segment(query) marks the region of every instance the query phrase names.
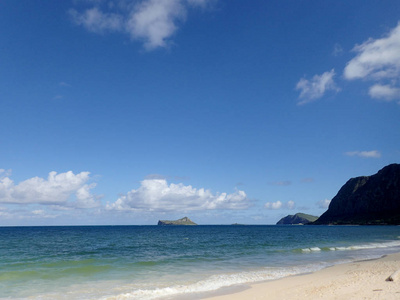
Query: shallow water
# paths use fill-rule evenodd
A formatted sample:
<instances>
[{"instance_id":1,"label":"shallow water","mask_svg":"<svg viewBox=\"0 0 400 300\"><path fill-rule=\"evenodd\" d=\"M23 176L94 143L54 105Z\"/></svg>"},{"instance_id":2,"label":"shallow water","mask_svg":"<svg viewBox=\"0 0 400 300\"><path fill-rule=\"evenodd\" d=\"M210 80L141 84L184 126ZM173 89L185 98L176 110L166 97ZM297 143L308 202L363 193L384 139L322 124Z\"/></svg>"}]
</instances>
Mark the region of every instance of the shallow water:
<instances>
[{"instance_id":1,"label":"shallow water","mask_svg":"<svg viewBox=\"0 0 400 300\"><path fill-rule=\"evenodd\" d=\"M291 275L314 271L334 264L363 259L376 258L388 253L400 251L400 227L394 226L178 226L174 227L154 226L85 226L82 227L0 227L0 298L61 299L154 299L160 297L194 297L195 293L209 292L224 287L280 278Z\"/></svg>"}]
</instances>

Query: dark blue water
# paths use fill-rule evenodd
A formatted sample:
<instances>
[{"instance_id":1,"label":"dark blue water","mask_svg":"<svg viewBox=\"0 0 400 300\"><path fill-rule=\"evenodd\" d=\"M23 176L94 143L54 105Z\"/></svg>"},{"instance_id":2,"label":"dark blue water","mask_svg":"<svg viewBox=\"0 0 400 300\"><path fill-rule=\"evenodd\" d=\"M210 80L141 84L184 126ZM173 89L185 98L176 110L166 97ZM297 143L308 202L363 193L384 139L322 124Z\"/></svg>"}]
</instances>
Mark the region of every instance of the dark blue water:
<instances>
[{"instance_id":1,"label":"dark blue water","mask_svg":"<svg viewBox=\"0 0 400 300\"><path fill-rule=\"evenodd\" d=\"M357 260L375 258L400 250L400 227L394 226L178 226L174 227L152 226L87 226L83 227L0 227L0 298L81 299L152 299L165 296L176 297L184 295L189 297L195 293L212 291L225 286L274 279L295 274L313 271L335 264Z\"/></svg>"}]
</instances>

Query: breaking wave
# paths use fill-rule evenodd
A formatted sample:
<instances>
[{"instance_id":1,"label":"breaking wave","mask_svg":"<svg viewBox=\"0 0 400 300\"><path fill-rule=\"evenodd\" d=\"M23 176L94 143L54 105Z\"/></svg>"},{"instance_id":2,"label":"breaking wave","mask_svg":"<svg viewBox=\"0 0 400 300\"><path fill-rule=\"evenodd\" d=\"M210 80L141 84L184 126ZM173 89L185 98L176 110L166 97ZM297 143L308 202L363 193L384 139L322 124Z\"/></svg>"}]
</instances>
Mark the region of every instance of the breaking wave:
<instances>
[{"instance_id":1,"label":"breaking wave","mask_svg":"<svg viewBox=\"0 0 400 300\"><path fill-rule=\"evenodd\" d=\"M296 249L295 252L299 252L296 250L301 250L301 252L308 253L312 252L329 251L344 251L357 250L378 249L383 248L400 247L400 240L398 241L393 241L378 243L370 243L357 245L332 247L312 247L308 248Z\"/></svg>"},{"instance_id":2,"label":"breaking wave","mask_svg":"<svg viewBox=\"0 0 400 300\"><path fill-rule=\"evenodd\" d=\"M257 282L280 279L281 278L305 273L314 272L328 266L327 264L319 263L302 266L279 268L267 268L263 270L251 272L244 272L232 274L227 274L213 275L207 279L186 285L177 285L153 289L140 289L127 293L125 293L114 296L102 298L102 300L145 299L154 299L162 297L182 296L190 294L213 292L221 288L237 285L243 285Z\"/></svg>"}]
</instances>

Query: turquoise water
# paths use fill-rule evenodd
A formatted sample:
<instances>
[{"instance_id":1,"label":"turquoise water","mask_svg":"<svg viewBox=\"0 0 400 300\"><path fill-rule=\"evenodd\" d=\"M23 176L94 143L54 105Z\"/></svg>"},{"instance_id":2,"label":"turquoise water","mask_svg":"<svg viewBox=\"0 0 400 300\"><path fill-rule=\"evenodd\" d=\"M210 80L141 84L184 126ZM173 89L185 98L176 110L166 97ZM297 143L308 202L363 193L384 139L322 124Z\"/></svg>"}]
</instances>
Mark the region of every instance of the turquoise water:
<instances>
[{"instance_id":1,"label":"turquoise water","mask_svg":"<svg viewBox=\"0 0 400 300\"><path fill-rule=\"evenodd\" d=\"M149 299L166 298L171 299L182 297L189 299L198 297L198 293L211 292L227 286L240 285L314 271L335 264L364 259L376 258L389 253L400 251L400 227L394 226L178 226L174 227L152 226L86 226L78 227L0 227L0 298L59 299Z\"/></svg>"}]
</instances>

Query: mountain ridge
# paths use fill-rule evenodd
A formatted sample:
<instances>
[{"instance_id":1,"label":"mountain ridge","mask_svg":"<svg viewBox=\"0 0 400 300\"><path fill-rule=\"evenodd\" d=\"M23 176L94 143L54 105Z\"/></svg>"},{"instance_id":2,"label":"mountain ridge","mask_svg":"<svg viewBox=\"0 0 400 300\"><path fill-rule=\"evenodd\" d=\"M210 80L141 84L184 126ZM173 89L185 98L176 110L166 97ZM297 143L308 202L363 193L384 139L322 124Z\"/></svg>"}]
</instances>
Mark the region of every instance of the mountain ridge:
<instances>
[{"instance_id":1,"label":"mountain ridge","mask_svg":"<svg viewBox=\"0 0 400 300\"><path fill-rule=\"evenodd\" d=\"M319 225L326 224L349 225L387 225L385 224L395 225L400 224L400 164L389 164L372 176L361 176L349 179L341 188L331 202L327 211L318 218L313 224Z\"/></svg>"}]
</instances>

